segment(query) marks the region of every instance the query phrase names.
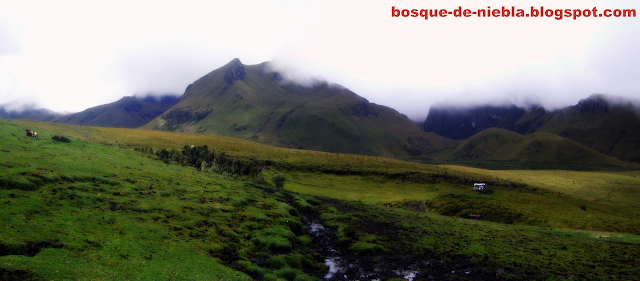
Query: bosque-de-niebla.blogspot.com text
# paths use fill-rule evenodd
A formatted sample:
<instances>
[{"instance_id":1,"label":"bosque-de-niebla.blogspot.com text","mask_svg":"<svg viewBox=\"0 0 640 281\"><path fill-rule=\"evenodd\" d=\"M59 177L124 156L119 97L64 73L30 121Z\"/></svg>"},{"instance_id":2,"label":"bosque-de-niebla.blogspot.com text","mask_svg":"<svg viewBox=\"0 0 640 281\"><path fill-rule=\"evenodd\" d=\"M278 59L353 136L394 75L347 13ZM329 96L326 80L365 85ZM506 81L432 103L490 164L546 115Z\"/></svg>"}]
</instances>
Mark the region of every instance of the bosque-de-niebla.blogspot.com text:
<instances>
[{"instance_id":1,"label":"bosque-de-niebla.blogspot.com text","mask_svg":"<svg viewBox=\"0 0 640 281\"><path fill-rule=\"evenodd\" d=\"M614 17L619 18L636 17L636 9L599 9L596 7L585 9L554 9L544 8L543 6L537 7L532 6L528 9L521 9L514 6L508 7L493 8L489 7L480 9L466 9L460 6L455 9L403 9L392 6L392 17L419 18L423 18L427 20L431 18L459 17L498 18L552 18L557 20L568 19L576 20L579 18L596 18L603 17L607 18Z\"/></svg>"}]
</instances>

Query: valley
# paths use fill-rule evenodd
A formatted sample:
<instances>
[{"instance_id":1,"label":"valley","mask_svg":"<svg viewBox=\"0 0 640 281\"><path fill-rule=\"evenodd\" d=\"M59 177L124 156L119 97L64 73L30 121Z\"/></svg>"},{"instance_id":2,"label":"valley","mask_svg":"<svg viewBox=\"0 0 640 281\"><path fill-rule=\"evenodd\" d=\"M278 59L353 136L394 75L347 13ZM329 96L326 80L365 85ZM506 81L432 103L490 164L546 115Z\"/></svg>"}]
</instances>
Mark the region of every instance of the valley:
<instances>
[{"instance_id":1,"label":"valley","mask_svg":"<svg viewBox=\"0 0 640 281\"><path fill-rule=\"evenodd\" d=\"M232 280L318 280L327 277L325 245L309 231L309 221L316 221L329 230L334 248L340 252L343 262L358 265L362 272L346 271L352 280L365 272L372 279L404 278L403 272L412 272L415 279L557 279L636 280L640 274L636 266L640 257L639 198L640 180L638 171L490 170L454 165L423 164L388 158L274 147L256 142L223 136L116 128L88 127L35 121L0 119L0 200L3 204L0 220L0 280L39 280L50 279L109 280L115 279ZM254 178L227 176L181 165L174 161L162 162L155 153L163 149L181 153L184 146L205 146L238 161L258 161L264 169ZM284 189L275 188L270 179L277 174L285 175ZM473 182L486 182L490 192L480 193L472 190ZM38 132L39 138L25 137L24 128ZM66 136L72 141L67 143L52 139L53 135ZM330 280L342 280L337 274Z\"/></svg>"}]
</instances>

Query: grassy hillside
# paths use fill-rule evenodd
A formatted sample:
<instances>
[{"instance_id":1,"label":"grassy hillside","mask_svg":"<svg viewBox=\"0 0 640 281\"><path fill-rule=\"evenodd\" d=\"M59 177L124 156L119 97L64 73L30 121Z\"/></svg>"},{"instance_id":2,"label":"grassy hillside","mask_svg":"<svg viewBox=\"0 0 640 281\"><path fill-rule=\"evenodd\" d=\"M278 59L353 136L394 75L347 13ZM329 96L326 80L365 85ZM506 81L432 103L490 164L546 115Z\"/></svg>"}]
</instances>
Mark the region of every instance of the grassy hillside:
<instances>
[{"instance_id":1,"label":"grassy hillside","mask_svg":"<svg viewBox=\"0 0 640 281\"><path fill-rule=\"evenodd\" d=\"M550 113L551 116L538 131L552 133L578 142L600 153L628 161L640 162L640 117L637 105L627 100L616 101L614 97L602 95L593 95L588 98L580 101L577 105L566 108L560 111Z\"/></svg>"},{"instance_id":2,"label":"grassy hillside","mask_svg":"<svg viewBox=\"0 0 640 281\"><path fill-rule=\"evenodd\" d=\"M509 130L496 128L489 128L473 136L448 153L442 153L437 159L441 161L460 161L481 162L486 161L518 163L548 164L557 166L566 165L595 169L609 167L610 169L621 168L619 169L638 167L631 164L597 152L572 140L548 133L538 132L524 136Z\"/></svg>"},{"instance_id":3,"label":"grassy hillside","mask_svg":"<svg viewBox=\"0 0 640 281\"><path fill-rule=\"evenodd\" d=\"M457 166L435 166L376 157L307 151L272 147L255 142L218 136L127 129L87 127L22 120L0 120L0 203L0 275L3 279L100 280L147 279L202 280L258 279L267 280L311 280L325 276L323 244L305 231L306 220L316 220L331 230L332 247L340 252L343 260L363 268L382 268L373 278L387 279L400 277L393 270L415 270L417 279L555 279L638 279L637 263L640 259L638 172L512 171L494 171ZM204 145L242 161L261 160L266 168L260 175L267 183L248 179L244 181L160 160L153 155L135 151L136 147L179 149L185 145ZM268 181L274 174L284 174L287 179L283 190L274 188ZM487 182L492 193L473 193L470 185L476 181ZM38 131L40 138L26 138L24 128ZM54 135L64 135L72 141L67 143L50 139ZM480 214L480 220L468 219L468 214Z\"/></svg>"},{"instance_id":4,"label":"grassy hillside","mask_svg":"<svg viewBox=\"0 0 640 281\"><path fill-rule=\"evenodd\" d=\"M126 96L115 102L90 108L78 113L71 114L52 120L55 122L76 125L107 127L136 128L147 123L173 106L179 101L178 97L172 96L155 97L151 96L145 97Z\"/></svg>"},{"instance_id":5,"label":"grassy hillside","mask_svg":"<svg viewBox=\"0 0 640 281\"><path fill-rule=\"evenodd\" d=\"M178 104L148 124L143 128L221 135L253 140L263 143L284 147L334 152L402 158L412 155L417 156L450 147L456 143L435 134L422 132L414 123L405 116L390 108L370 103L365 99L338 85L329 85L322 82L308 86L303 86L282 80L280 74L268 71L267 63L255 65L243 65L237 58L226 65L211 72L190 85Z\"/></svg>"}]
</instances>

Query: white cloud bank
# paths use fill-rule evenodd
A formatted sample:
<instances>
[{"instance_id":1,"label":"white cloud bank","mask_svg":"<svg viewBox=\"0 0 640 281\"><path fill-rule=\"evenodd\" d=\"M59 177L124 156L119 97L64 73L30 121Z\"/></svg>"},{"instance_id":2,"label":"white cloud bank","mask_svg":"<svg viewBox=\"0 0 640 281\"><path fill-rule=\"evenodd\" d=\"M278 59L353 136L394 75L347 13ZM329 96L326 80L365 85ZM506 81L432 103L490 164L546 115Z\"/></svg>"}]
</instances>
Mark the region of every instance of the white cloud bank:
<instances>
[{"instance_id":1,"label":"white cloud bank","mask_svg":"<svg viewBox=\"0 0 640 281\"><path fill-rule=\"evenodd\" d=\"M272 60L302 76L319 77L344 86L374 102L392 107L416 119L424 119L431 104L441 101L460 103L512 101L521 104L535 102L550 108L567 106L595 92L640 98L640 54L640 18L587 18L556 20L552 18L397 18L391 17L391 6L402 9L424 8L453 9L460 7L472 9L506 6L528 9L533 5L553 9L640 9L640 3L629 1L482 1L275 1L185 1L170 3L151 1L68 1L5 2L0 7L0 92L0 104L20 99L37 102L42 106L59 111L76 111L116 100L125 95L152 93L162 94L169 93L182 94L187 85L237 56L246 65Z\"/></svg>"}]
</instances>

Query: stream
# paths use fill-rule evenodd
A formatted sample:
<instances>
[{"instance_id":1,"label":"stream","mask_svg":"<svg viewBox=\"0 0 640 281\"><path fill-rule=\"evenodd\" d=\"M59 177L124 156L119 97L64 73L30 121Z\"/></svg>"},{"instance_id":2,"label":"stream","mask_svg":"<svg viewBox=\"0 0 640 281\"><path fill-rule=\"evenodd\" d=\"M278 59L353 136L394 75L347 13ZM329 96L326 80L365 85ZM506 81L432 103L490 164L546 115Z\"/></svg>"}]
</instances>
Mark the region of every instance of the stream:
<instances>
[{"instance_id":1,"label":"stream","mask_svg":"<svg viewBox=\"0 0 640 281\"><path fill-rule=\"evenodd\" d=\"M352 280L356 279L375 280L379 280L391 278L401 278L411 281L419 275L420 271L416 269L419 265L420 261L410 261L409 266L401 266L397 264L399 262L391 262L386 258L381 256L377 257L358 257L342 253L337 247L332 230L323 226L318 220L313 219L303 216L309 232L315 243L320 249L320 253L325 256L325 264L329 272L324 277L325 280ZM388 267L396 267L396 269L392 269Z\"/></svg>"}]
</instances>

